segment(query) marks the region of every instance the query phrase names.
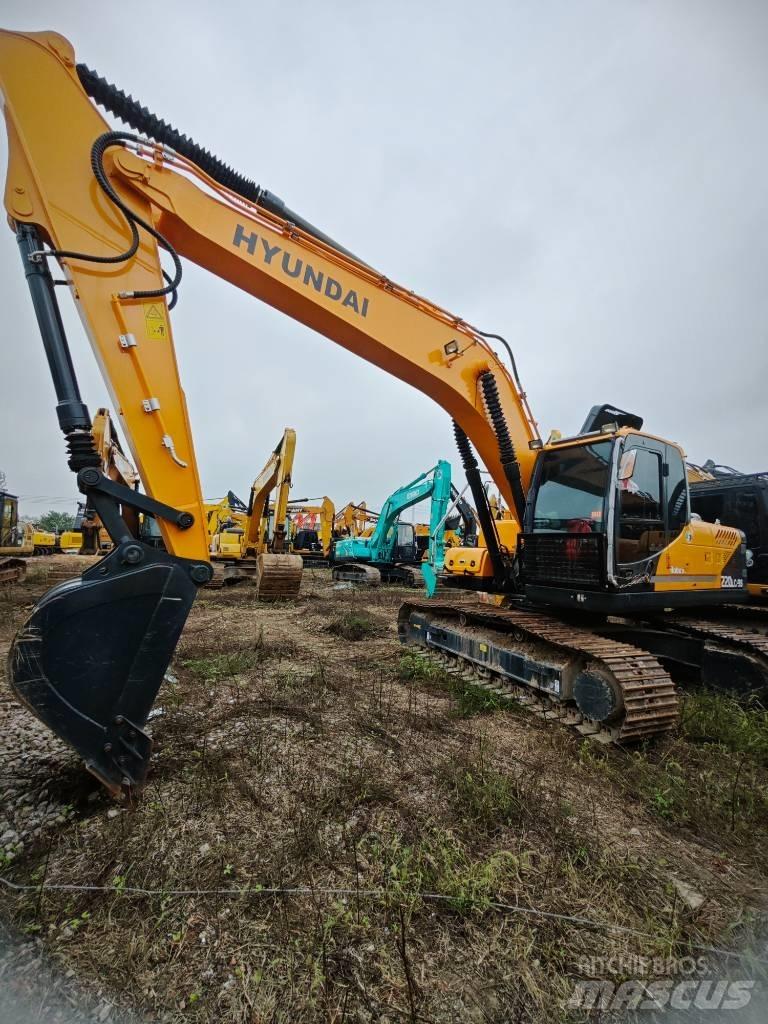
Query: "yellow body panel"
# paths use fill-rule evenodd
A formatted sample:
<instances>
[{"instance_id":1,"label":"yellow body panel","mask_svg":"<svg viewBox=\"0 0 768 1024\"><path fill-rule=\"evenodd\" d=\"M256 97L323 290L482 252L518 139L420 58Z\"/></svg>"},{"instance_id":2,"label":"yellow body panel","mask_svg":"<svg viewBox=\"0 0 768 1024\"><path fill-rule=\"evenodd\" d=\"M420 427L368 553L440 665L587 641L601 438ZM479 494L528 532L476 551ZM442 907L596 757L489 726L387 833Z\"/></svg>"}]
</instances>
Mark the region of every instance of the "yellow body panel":
<instances>
[{"instance_id":1,"label":"yellow body panel","mask_svg":"<svg viewBox=\"0 0 768 1024\"><path fill-rule=\"evenodd\" d=\"M237 559L243 556L243 533L233 531L223 530L213 536L210 548L210 554L213 559Z\"/></svg>"},{"instance_id":2,"label":"yellow body panel","mask_svg":"<svg viewBox=\"0 0 768 1024\"><path fill-rule=\"evenodd\" d=\"M482 532L480 530L477 547L453 547L446 551L444 567L447 573L457 575L468 575L491 579L493 575L493 570ZM500 545L513 553L516 549L519 527L515 519L503 519L496 522Z\"/></svg>"},{"instance_id":3,"label":"yellow body panel","mask_svg":"<svg viewBox=\"0 0 768 1024\"><path fill-rule=\"evenodd\" d=\"M678 537L660 552L653 583L656 591L685 591L730 589L743 591L745 584L741 576L735 577L727 572L728 563L743 544L742 534L736 529L694 520L688 524Z\"/></svg>"},{"instance_id":4,"label":"yellow body panel","mask_svg":"<svg viewBox=\"0 0 768 1024\"><path fill-rule=\"evenodd\" d=\"M81 531L63 531L59 538L59 546L62 552L67 553L79 553L83 540Z\"/></svg>"}]
</instances>

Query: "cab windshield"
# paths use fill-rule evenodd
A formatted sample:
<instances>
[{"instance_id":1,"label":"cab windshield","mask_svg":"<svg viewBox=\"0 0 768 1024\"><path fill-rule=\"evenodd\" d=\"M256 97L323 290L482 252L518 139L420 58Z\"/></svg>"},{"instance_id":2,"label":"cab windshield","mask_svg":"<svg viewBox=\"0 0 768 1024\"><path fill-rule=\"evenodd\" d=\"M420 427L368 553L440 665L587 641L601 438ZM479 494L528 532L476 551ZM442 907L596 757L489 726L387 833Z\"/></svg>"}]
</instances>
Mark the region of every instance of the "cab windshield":
<instances>
[{"instance_id":1,"label":"cab windshield","mask_svg":"<svg viewBox=\"0 0 768 1024\"><path fill-rule=\"evenodd\" d=\"M542 463L534 509L533 532L553 531L573 533L604 532L605 500L608 489L613 439L590 444L547 451L541 457Z\"/></svg>"}]
</instances>

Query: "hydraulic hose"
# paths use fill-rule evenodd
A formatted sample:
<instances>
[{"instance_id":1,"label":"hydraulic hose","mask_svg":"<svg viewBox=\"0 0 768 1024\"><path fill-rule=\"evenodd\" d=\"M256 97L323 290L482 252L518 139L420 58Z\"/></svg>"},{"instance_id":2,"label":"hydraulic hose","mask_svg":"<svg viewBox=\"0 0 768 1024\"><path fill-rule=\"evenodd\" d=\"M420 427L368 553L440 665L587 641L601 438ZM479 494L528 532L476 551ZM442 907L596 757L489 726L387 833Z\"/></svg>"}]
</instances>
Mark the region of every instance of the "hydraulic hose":
<instances>
[{"instance_id":1,"label":"hydraulic hose","mask_svg":"<svg viewBox=\"0 0 768 1024\"><path fill-rule=\"evenodd\" d=\"M48 250L42 255L81 260L101 264L114 264L124 262L132 258L137 252L140 240L138 227L143 227L170 255L174 264L174 276L172 280L163 270L163 276L168 283L164 288L130 292L130 298L155 298L171 294L173 298L169 308L173 308L176 302L177 290L182 278L182 267L181 262L171 243L152 225L143 219L124 202L112 186L105 171L103 163L105 153L110 147L128 142L142 144L143 140L139 136L122 132L106 132L96 139L91 150L91 169L101 189L124 216L131 232L131 243L123 253L110 256L95 255L71 250Z\"/></svg>"},{"instance_id":2,"label":"hydraulic hose","mask_svg":"<svg viewBox=\"0 0 768 1024\"><path fill-rule=\"evenodd\" d=\"M307 233L365 266L358 257L287 206L278 196L237 172L209 151L153 113L145 106L80 62L76 68L82 86L87 95L106 110L145 136L171 148L194 163L212 179L251 202L288 221Z\"/></svg>"}]
</instances>

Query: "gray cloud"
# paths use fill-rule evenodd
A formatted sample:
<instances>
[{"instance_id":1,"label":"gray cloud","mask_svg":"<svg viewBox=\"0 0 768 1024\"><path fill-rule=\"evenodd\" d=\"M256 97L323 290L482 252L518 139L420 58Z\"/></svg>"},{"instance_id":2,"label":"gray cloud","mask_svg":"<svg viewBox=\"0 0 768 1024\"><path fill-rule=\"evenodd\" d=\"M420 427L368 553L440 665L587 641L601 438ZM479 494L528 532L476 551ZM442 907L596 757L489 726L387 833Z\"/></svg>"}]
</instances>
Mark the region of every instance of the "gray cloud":
<instances>
[{"instance_id":1,"label":"gray cloud","mask_svg":"<svg viewBox=\"0 0 768 1024\"><path fill-rule=\"evenodd\" d=\"M765 187L768 7L758 2L598 0L464 4L250 3L134 2L129 10L96 3L5 2L1 21L7 28L56 29L70 38L82 59L259 182L390 276L486 329L508 335L541 428L576 429L590 404L609 400L644 414L648 429L680 441L695 461L711 457L751 470L765 468L768 301L768 195ZM447 415L424 396L189 264L173 326L206 495L245 490L286 424L299 430L294 494L380 502L389 491L454 450ZM30 512L76 499L53 412L53 395L11 233L0 239L0 274L5 331L0 463ZM84 395L92 410L109 400L68 299L66 320Z\"/></svg>"}]
</instances>

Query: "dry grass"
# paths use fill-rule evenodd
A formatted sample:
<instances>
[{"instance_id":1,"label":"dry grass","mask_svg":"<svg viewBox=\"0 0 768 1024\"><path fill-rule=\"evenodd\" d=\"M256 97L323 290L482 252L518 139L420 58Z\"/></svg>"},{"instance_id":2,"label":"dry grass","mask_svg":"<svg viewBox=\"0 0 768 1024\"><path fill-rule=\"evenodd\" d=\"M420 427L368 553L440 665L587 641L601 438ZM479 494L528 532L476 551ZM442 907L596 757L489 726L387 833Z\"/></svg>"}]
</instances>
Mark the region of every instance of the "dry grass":
<instances>
[{"instance_id":1,"label":"dry grass","mask_svg":"<svg viewBox=\"0 0 768 1024\"><path fill-rule=\"evenodd\" d=\"M492 702L399 649L391 622L402 595L384 588L363 596L333 591L321 574L296 604L258 605L244 588L204 596L194 611L175 662L173 680L161 690L152 778L141 803L118 810L97 789L75 796L73 818L13 866L14 879L104 885L107 893L57 894L3 901L16 926L42 936L54 959L95 986L108 977L122 1001L173 1021L566 1021L562 1006L580 959L628 953L665 956L717 935L741 915L750 888L764 884L763 865L753 858L748 872L740 863L744 804L735 807L740 828L722 837L715 851L679 829L679 815L661 816L635 772L670 772L671 754L595 754L576 739ZM610 922L653 935L647 939L499 909L497 903ZM704 749L693 733L714 729L702 706L674 758L684 776ZM697 912L675 897L673 876L685 879L708 898ZM765 808L755 804L744 822L765 843ZM239 889L239 896L175 896L171 889ZM369 623L356 643L345 636L351 621ZM273 888L308 887L308 895L263 894ZM152 896L131 895L130 886L157 890ZM744 732L732 725L726 745Z\"/></svg>"}]
</instances>

